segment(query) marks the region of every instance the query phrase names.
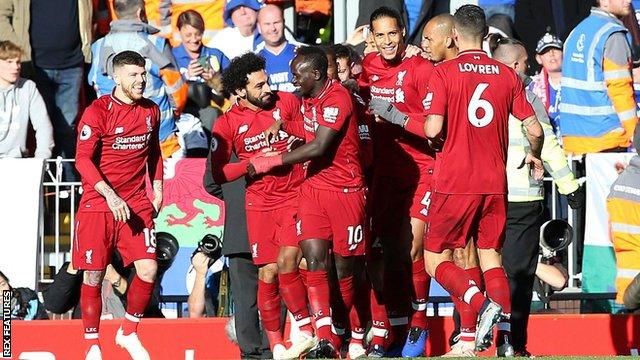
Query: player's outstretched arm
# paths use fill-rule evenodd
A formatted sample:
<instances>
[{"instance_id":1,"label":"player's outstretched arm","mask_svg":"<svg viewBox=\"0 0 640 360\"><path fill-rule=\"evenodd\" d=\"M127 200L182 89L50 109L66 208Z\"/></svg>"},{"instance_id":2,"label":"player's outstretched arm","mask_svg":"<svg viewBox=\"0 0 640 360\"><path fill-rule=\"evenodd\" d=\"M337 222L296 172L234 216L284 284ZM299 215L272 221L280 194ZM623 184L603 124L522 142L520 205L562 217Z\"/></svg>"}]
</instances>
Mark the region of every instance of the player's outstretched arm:
<instances>
[{"instance_id":1,"label":"player's outstretched arm","mask_svg":"<svg viewBox=\"0 0 640 360\"><path fill-rule=\"evenodd\" d=\"M100 193L106 200L109 208L113 214L116 221L121 221L125 222L130 219L130 211L125 201L118 196L115 192L105 181L101 180L94 187L98 193Z\"/></svg>"},{"instance_id":2,"label":"player's outstretched arm","mask_svg":"<svg viewBox=\"0 0 640 360\"><path fill-rule=\"evenodd\" d=\"M434 149L441 149L443 144L442 133L444 122L444 116L440 115L432 114L427 116L427 118L424 124L424 132L426 137L429 141L429 146Z\"/></svg>"},{"instance_id":3,"label":"player's outstretched arm","mask_svg":"<svg viewBox=\"0 0 640 360\"><path fill-rule=\"evenodd\" d=\"M426 138L424 131L424 116L421 114L406 114L397 109L395 106L388 101L377 98L372 98L369 103L369 108L372 113L382 119L402 127L407 131L422 138Z\"/></svg>"},{"instance_id":4,"label":"player's outstretched arm","mask_svg":"<svg viewBox=\"0 0 640 360\"><path fill-rule=\"evenodd\" d=\"M251 159L247 170L250 176L254 176L265 173L278 166L285 165L290 165L304 162L311 159L324 155L331 144L337 135L337 131L325 126L319 125L315 133L315 139L301 146L290 152L283 154L269 154L266 156L255 157Z\"/></svg>"}]
</instances>

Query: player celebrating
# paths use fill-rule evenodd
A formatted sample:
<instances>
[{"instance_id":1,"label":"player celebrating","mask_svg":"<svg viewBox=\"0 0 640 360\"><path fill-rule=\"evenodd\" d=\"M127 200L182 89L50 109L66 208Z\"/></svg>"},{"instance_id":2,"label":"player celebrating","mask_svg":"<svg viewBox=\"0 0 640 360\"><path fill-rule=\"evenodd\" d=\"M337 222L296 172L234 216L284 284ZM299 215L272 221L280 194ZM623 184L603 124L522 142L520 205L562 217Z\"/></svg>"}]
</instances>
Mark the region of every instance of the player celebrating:
<instances>
[{"instance_id":1,"label":"player celebrating","mask_svg":"<svg viewBox=\"0 0 640 360\"><path fill-rule=\"evenodd\" d=\"M313 333L306 300L306 292L298 271L300 250L298 246L296 231L296 216L299 187L305 177L301 164L280 167L253 179L248 179L246 191L246 210L248 234L254 263L258 266L258 306L263 324L275 359L296 358L314 346ZM296 121L301 123L300 100L294 95L286 92L270 91L264 58L252 53L246 53L232 61L223 74L223 85L228 92L238 96L238 102L215 122L212 133L212 173L217 183L230 182L246 174L247 166L252 158L264 156L264 150L287 151L289 135L281 131L276 142L270 143L263 132L277 121ZM281 316L281 296L296 320L301 336L293 340L292 346L286 350L282 339ZM240 163L229 163L232 152L236 154Z\"/></svg>"},{"instance_id":2,"label":"player celebrating","mask_svg":"<svg viewBox=\"0 0 640 360\"><path fill-rule=\"evenodd\" d=\"M382 148L375 167L372 195L373 199L373 220L374 236L382 242L385 256L385 289L390 320L396 335L404 337L410 305L408 299L397 295L410 293L413 303L413 313L408 334L402 352L404 357L416 357L424 354L425 344L428 333L426 311L430 280L426 272L423 257L423 244L429 201L431 176L435 155L424 140L387 122L376 124L374 143L377 148ZM382 6L371 14L370 21L373 36L378 52L369 54L364 58L360 84L364 88L369 90L373 113L382 117L386 116L385 109L392 103L400 111L407 113L417 113L422 121L410 123L415 125L414 132L423 133L424 109L422 103L427 91L426 86L434 65L421 56L406 57L407 46L404 42L405 29L400 16L396 11Z\"/></svg>"},{"instance_id":3,"label":"player celebrating","mask_svg":"<svg viewBox=\"0 0 640 360\"><path fill-rule=\"evenodd\" d=\"M509 114L523 121L532 149L522 163L532 165L535 179L542 179L543 169L540 159L543 132L531 106L526 99L522 82L512 69L490 58L480 49L487 30L485 15L480 6L466 5L459 8L454 15L454 37L460 52L457 58L443 63L436 67L429 82L428 115L424 128L427 138L436 143L444 142L442 152L437 155L434 179L434 192L432 197L430 227L425 244L427 270L453 296L461 299L479 313L479 319L476 334L476 350L484 350L492 343L493 328L503 315L507 319L510 312L509 286L500 259L500 249L504 239L506 219L506 159L508 143L507 124ZM452 250L464 247L469 238L475 239L486 288L490 300L483 296L470 276L452 262Z\"/></svg>"},{"instance_id":4,"label":"player celebrating","mask_svg":"<svg viewBox=\"0 0 640 360\"><path fill-rule=\"evenodd\" d=\"M327 77L328 62L325 53L316 46L300 48L291 65L294 84L303 96L304 132L307 143L293 151L276 156L251 158L249 172L262 175L277 166L294 164L308 161L306 178L300 189L297 228L299 243L308 266L307 283L309 300L315 320L316 332L319 342L309 355L318 358L337 358L335 345L331 332L332 322L330 304L330 292L327 272L330 266L329 251L331 244L342 300L347 310L352 308L354 293L354 273L363 271L362 258L365 252L363 239L367 230L365 207L366 192L362 172L356 114L350 92L336 81ZM288 130L296 126L296 122L283 122L283 129ZM299 128L291 131L295 134L302 132Z\"/></svg>"},{"instance_id":5,"label":"player celebrating","mask_svg":"<svg viewBox=\"0 0 640 360\"><path fill-rule=\"evenodd\" d=\"M94 101L85 111L78 125L79 132L77 142L76 167L81 176L84 193L81 200L75 222L75 234L73 252L73 264L80 270L85 270L81 293L81 305L85 339L89 345L86 359L102 359L98 336L102 306L101 287L106 268L116 246L121 255L125 266L134 263L136 274L128 289L126 313L122 325L117 332L116 343L127 350L132 358L138 360L149 359L149 355L137 336L136 330L151 296L157 271L155 234L153 223L154 212L158 212L162 202L162 164L158 134L160 112L157 105L143 97L146 81L145 59L136 52L124 51L113 57L113 76L116 86L112 94L103 96ZM154 198L151 202L147 196L144 179L147 174L152 179Z\"/></svg>"}]
</instances>

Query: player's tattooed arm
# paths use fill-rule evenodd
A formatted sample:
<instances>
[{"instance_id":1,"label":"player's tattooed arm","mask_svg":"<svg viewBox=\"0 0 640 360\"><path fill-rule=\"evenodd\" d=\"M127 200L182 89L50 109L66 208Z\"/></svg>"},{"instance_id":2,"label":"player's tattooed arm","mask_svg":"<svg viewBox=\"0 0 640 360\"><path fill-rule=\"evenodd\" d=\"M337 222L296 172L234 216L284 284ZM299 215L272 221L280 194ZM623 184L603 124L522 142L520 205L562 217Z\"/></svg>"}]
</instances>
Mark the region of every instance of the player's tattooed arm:
<instances>
[{"instance_id":1,"label":"player's tattooed arm","mask_svg":"<svg viewBox=\"0 0 640 360\"><path fill-rule=\"evenodd\" d=\"M163 197L163 181L161 180L154 180L153 183L153 187L154 197L152 203L153 206L157 214L159 212L161 207L162 207Z\"/></svg>"},{"instance_id":2,"label":"player's tattooed arm","mask_svg":"<svg viewBox=\"0 0 640 360\"><path fill-rule=\"evenodd\" d=\"M523 125L526 130L526 135L529 141L531 147L531 151L526 156L522 163L518 168L522 168L526 163L531 167L532 175L535 180L542 180L544 176L544 168L541 159L540 159L542 147L544 142L544 132L536 116L534 115L523 120Z\"/></svg>"},{"instance_id":3,"label":"player's tattooed arm","mask_svg":"<svg viewBox=\"0 0 640 360\"><path fill-rule=\"evenodd\" d=\"M130 211L125 201L118 196L113 189L102 180L97 183L94 187L98 193L100 193L105 199L109 208L113 214L116 221L121 221L125 222L130 219Z\"/></svg>"}]
</instances>

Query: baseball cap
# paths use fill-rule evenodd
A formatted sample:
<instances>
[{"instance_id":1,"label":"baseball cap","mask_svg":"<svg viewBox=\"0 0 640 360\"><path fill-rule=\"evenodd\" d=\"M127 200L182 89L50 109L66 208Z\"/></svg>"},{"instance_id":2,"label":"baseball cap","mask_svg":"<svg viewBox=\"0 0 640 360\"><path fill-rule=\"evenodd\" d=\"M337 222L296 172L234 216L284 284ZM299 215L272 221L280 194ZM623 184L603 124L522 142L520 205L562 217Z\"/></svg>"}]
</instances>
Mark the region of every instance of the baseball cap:
<instances>
[{"instance_id":1,"label":"baseball cap","mask_svg":"<svg viewBox=\"0 0 640 360\"><path fill-rule=\"evenodd\" d=\"M229 0L226 5L224 11L223 17L226 25L229 26L233 26L231 18L231 14L233 10L241 6L244 6L252 9L256 11L260 10L263 4L263 0Z\"/></svg>"},{"instance_id":2,"label":"baseball cap","mask_svg":"<svg viewBox=\"0 0 640 360\"><path fill-rule=\"evenodd\" d=\"M540 39L537 44L536 49L536 53L539 54L550 48L556 48L562 50L563 48L563 42L555 35L547 31Z\"/></svg>"}]
</instances>

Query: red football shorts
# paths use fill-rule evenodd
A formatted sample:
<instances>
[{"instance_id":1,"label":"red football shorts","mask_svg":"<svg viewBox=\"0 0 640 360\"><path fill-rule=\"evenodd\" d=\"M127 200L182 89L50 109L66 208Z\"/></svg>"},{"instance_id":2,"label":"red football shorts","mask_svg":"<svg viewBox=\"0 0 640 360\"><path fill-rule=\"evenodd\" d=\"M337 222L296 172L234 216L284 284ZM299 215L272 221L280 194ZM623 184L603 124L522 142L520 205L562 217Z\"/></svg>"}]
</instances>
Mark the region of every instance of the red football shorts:
<instances>
[{"instance_id":1,"label":"red football shorts","mask_svg":"<svg viewBox=\"0 0 640 360\"><path fill-rule=\"evenodd\" d=\"M300 190L297 230L298 240L318 239L332 241L333 252L343 256L360 256L366 253L365 239L369 230L365 208L366 200L366 189L341 191L323 190L314 188L303 183Z\"/></svg>"},{"instance_id":2,"label":"red football shorts","mask_svg":"<svg viewBox=\"0 0 640 360\"><path fill-rule=\"evenodd\" d=\"M423 171L418 181L392 177L380 176L375 178L373 182L372 194L373 202L373 228L374 236L379 237L397 237L401 232L402 225L407 223L409 217L419 219L428 223L428 214L430 202L431 190L431 180L432 176L429 172Z\"/></svg>"},{"instance_id":3,"label":"red football shorts","mask_svg":"<svg viewBox=\"0 0 640 360\"><path fill-rule=\"evenodd\" d=\"M425 237L425 249L432 252L440 253L446 249L452 250L458 248L464 248L468 240L474 238L479 249L501 249L505 236L507 199L505 195L448 194L433 193L431 202L429 228Z\"/></svg>"},{"instance_id":4,"label":"red football shorts","mask_svg":"<svg viewBox=\"0 0 640 360\"><path fill-rule=\"evenodd\" d=\"M259 210L246 210L247 229L251 253L255 265L263 265L277 262L279 251L281 246L298 246L298 241L296 233L296 215L297 211L295 201L291 201L287 206L272 210L261 211Z\"/></svg>"},{"instance_id":5,"label":"red football shorts","mask_svg":"<svg viewBox=\"0 0 640 360\"><path fill-rule=\"evenodd\" d=\"M156 259L156 243L153 219L153 209L149 207L136 210L131 209L131 218L126 222L115 221L113 214L109 212L87 212L80 210L76 215L72 257L74 268L81 270L104 270L111 261L114 249L117 248L123 260L124 267L137 260L144 259Z\"/></svg>"}]
</instances>

